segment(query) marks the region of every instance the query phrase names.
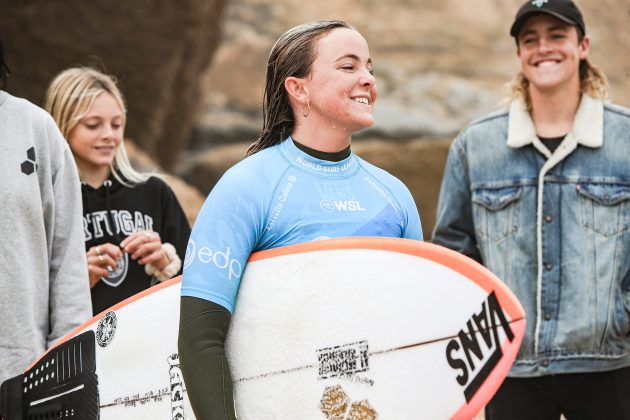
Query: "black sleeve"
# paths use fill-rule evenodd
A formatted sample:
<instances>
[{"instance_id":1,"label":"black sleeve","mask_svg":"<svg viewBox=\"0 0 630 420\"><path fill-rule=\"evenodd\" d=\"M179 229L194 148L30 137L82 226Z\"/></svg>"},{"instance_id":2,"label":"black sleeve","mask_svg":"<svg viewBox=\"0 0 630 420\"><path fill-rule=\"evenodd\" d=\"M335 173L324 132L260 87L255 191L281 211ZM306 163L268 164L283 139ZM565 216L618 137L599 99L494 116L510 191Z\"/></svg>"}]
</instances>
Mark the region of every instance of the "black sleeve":
<instances>
[{"instance_id":1,"label":"black sleeve","mask_svg":"<svg viewBox=\"0 0 630 420\"><path fill-rule=\"evenodd\" d=\"M221 306L212 302L197 298L183 296L181 300L178 348L181 368L189 398L196 418L207 420L236 420L233 398L233 392L231 375L225 354L224 345L231 317L229 311Z\"/></svg>"},{"instance_id":2,"label":"black sleeve","mask_svg":"<svg viewBox=\"0 0 630 420\"><path fill-rule=\"evenodd\" d=\"M183 264L185 257L186 249L191 231L190 226L183 210L173 191L165 182L161 182L161 201L162 213L161 217L162 229L160 236L163 242L168 242L174 246Z\"/></svg>"}]
</instances>

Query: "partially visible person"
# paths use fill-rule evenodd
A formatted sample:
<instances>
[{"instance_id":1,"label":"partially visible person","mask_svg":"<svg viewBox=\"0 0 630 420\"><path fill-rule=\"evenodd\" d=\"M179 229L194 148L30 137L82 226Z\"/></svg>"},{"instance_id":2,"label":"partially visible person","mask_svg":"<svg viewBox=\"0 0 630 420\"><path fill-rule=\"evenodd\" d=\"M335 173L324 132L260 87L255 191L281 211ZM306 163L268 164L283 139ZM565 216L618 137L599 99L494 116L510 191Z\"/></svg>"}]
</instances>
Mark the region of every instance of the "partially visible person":
<instances>
[{"instance_id":1,"label":"partially visible person","mask_svg":"<svg viewBox=\"0 0 630 420\"><path fill-rule=\"evenodd\" d=\"M180 272L190 228L180 205L171 189L160 178L136 172L128 160L123 140L126 117L126 110L122 95L112 77L90 68L70 68L59 74L52 82L48 90L45 107L52 115L67 140L79 171L83 196L83 220L86 252L94 315L160 281L174 277Z\"/></svg>"},{"instance_id":2,"label":"partially visible person","mask_svg":"<svg viewBox=\"0 0 630 420\"><path fill-rule=\"evenodd\" d=\"M589 63L590 44L582 14L574 2L569 0L526 1L519 10L509 33L515 38L521 69L513 84L513 98L508 110L496 112L469 124L451 145L442 185L433 240L482 262L511 288L522 303L527 317L527 327L520 351L510 373L486 409L486 419L559 419L562 414L569 419L630 419L630 222L630 110L604 101L608 87L603 72Z\"/></svg>"},{"instance_id":3,"label":"partially visible person","mask_svg":"<svg viewBox=\"0 0 630 420\"><path fill-rule=\"evenodd\" d=\"M390 174L364 161L351 152L351 138L354 133L373 124L373 105L378 95L368 45L363 36L348 24L340 21L318 21L300 25L288 31L278 39L269 56L263 107L264 126L260 137L249 149L247 158L227 171L211 192L196 220L191 237L183 276L179 340L180 361L190 400L197 419L235 419L230 371L223 346L238 293L241 277L252 252L327 238L369 236L422 239L420 219L412 196L403 183Z\"/></svg>"},{"instance_id":4,"label":"partially visible person","mask_svg":"<svg viewBox=\"0 0 630 420\"><path fill-rule=\"evenodd\" d=\"M83 231L81 221L81 197L78 174L71 152L53 119L46 112L27 101L0 90L0 141L2 148L0 155L0 288L0 383L23 372L39 356L56 341L90 318L92 314L88 288L86 259L83 249ZM9 72L4 60L2 41L0 39L0 89L5 89Z\"/></svg>"}]
</instances>

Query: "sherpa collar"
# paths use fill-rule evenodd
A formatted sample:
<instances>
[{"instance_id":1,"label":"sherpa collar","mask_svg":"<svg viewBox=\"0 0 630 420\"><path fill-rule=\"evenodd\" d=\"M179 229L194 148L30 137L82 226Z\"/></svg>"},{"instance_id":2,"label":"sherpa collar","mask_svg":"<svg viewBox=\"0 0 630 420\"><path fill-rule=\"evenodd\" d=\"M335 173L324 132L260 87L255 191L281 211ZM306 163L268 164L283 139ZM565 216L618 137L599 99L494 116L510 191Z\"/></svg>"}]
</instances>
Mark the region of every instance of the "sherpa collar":
<instances>
[{"instance_id":1,"label":"sherpa collar","mask_svg":"<svg viewBox=\"0 0 630 420\"><path fill-rule=\"evenodd\" d=\"M594 98L584 94L583 93L581 102L576 114L571 134L578 144L588 147L595 148L600 147L603 143L603 101ZM507 146L514 148L520 148L538 141L534 124L522 98L518 98L511 102L509 111L508 130L508 137Z\"/></svg>"}]
</instances>

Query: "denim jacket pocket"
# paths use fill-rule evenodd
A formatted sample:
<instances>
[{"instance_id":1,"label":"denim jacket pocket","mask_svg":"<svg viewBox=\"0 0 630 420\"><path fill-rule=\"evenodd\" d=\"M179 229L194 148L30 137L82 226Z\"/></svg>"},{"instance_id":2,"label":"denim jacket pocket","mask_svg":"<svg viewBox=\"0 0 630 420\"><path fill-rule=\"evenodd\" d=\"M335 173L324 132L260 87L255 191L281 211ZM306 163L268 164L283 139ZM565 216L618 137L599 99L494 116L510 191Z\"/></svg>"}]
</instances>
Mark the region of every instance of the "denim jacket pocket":
<instances>
[{"instance_id":1,"label":"denim jacket pocket","mask_svg":"<svg viewBox=\"0 0 630 420\"><path fill-rule=\"evenodd\" d=\"M517 231L519 227L522 187L505 187L503 188L486 188L473 190L472 197L477 234L481 237L489 238L495 241L500 241Z\"/></svg>"},{"instance_id":2,"label":"denim jacket pocket","mask_svg":"<svg viewBox=\"0 0 630 420\"><path fill-rule=\"evenodd\" d=\"M592 230L606 237L615 235L629 229L630 227L630 185L592 183L581 183L576 185L576 190L580 196L581 218L582 223L585 228Z\"/></svg>"}]
</instances>

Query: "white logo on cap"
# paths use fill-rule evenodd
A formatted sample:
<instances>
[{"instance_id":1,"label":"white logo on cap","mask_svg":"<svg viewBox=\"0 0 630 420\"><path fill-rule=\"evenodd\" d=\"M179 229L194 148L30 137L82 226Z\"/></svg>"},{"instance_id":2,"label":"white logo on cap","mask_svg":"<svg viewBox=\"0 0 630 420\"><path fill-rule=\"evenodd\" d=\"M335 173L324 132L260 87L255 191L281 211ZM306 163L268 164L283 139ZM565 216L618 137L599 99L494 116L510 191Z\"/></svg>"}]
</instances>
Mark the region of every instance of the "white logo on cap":
<instances>
[{"instance_id":1,"label":"white logo on cap","mask_svg":"<svg viewBox=\"0 0 630 420\"><path fill-rule=\"evenodd\" d=\"M539 8L541 7L546 3L548 3L548 0L533 0L531 4Z\"/></svg>"}]
</instances>

